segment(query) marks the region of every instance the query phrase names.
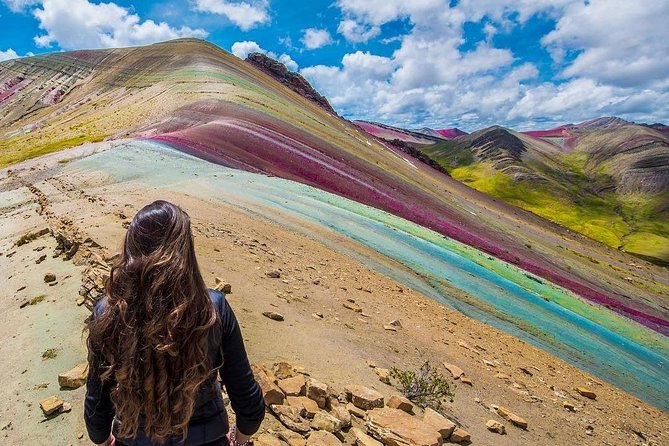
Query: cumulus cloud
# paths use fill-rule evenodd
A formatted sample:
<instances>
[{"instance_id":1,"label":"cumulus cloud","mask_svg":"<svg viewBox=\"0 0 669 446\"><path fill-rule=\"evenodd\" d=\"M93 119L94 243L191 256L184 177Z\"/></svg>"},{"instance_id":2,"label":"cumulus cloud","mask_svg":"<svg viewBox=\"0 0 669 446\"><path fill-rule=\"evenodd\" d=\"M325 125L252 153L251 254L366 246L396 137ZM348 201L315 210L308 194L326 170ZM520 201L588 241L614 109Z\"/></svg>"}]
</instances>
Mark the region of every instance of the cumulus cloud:
<instances>
[{"instance_id":1,"label":"cumulus cloud","mask_svg":"<svg viewBox=\"0 0 669 446\"><path fill-rule=\"evenodd\" d=\"M534 127L588 119L602 114L621 114L628 119L665 120L669 118L669 76L669 54L666 50L669 30L662 21L669 15L669 3L661 0L643 0L641 4L622 1L540 0L461 0L457 3L446 0L337 0L335 4L343 14L338 31L351 43L361 42L375 37L383 25L398 20L406 22L411 31L393 39L399 41L399 47L390 55L382 56L360 51L345 55L338 65L305 67L301 71L331 102L345 117L373 119L397 125L411 126L428 125L435 127L459 125L469 130L493 124L503 124L520 128ZM533 63L523 63L521 54L513 54L510 49L494 46L498 34L510 34L536 16L553 19L557 26L540 41L551 54L559 79L547 80ZM483 36L480 42L465 42L465 23L480 24Z\"/></svg>"},{"instance_id":2,"label":"cumulus cloud","mask_svg":"<svg viewBox=\"0 0 669 446\"><path fill-rule=\"evenodd\" d=\"M290 71L297 71L299 67L297 63L288 54L284 53L278 56L274 52L268 51L260 47L258 43L254 41L239 41L241 42L236 42L232 45L231 50L232 54L244 60L251 53L256 52L264 54L283 63Z\"/></svg>"},{"instance_id":3,"label":"cumulus cloud","mask_svg":"<svg viewBox=\"0 0 669 446\"><path fill-rule=\"evenodd\" d=\"M196 11L221 15L225 17L244 31L248 30L270 21L269 8L269 4L268 0L242 1L214 0L195 0L194 6Z\"/></svg>"},{"instance_id":4,"label":"cumulus cloud","mask_svg":"<svg viewBox=\"0 0 669 446\"><path fill-rule=\"evenodd\" d=\"M19 12L25 9L27 7L39 3L39 0L3 0L3 2L8 8L14 12Z\"/></svg>"},{"instance_id":5,"label":"cumulus cloud","mask_svg":"<svg viewBox=\"0 0 669 446\"><path fill-rule=\"evenodd\" d=\"M0 51L0 62L3 61L20 57L12 48L10 48L5 51Z\"/></svg>"},{"instance_id":6,"label":"cumulus cloud","mask_svg":"<svg viewBox=\"0 0 669 446\"><path fill-rule=\"evenodd\" d=\"M324 29L310 28L304 30L304 34L301 40L307 49L317 49L330 44L333 43L332 37L328 31Z\"/></svg>"},{"instance_id":7,"label":"cumulus cloud","mask_svg":"<svg viewBox=\"0 0 669 446\"><path fill-rule=\"evenodd\" d=\"M571 52L578 52L577 56L562 72L563 77L585 77L608 84L623 87L663 85L667 87L669 68L669 52L666 45L669 40L669 27L666 22L669 15L669 2L661 0L641 0L634 2L622 0L593 0L587 3L576 3L571 5L557 23L556 28L541 40L551 51L556 62L561 62L565 55Z\"/></svg>"},{"instance_id":8,"label":"cumulus cloud","mask_svg":"<svg viewBox=\"0 0 669 446\"><path fill-rule=\"evenodd\" d=\"M196 37L203 38L207 36L207 32L201 29L192 29L188 27L174 28L164 22L157 23L152 20L142 20L139 16L114 3L93 3L87 0L43 0L40 7L34 9L33 14L39 23L39 28L46 32L33 38L37 46L48 47L55 43L62 49L98 48L140 45L182 37Z\"/></svg>"},{"instance_id":9,"label":"cumulus cloud","mask_svg":"<svg viewBox=\"0 0 669 446\"><path fill-rule=\"evenodd\" d=\"M346 19L341 21L338 27L337 32L343 35L348 42L355 43L362 43L366 42L380 34L380 27L378 26L359 23L356 20Z\"/></svg>"}]
</instances>

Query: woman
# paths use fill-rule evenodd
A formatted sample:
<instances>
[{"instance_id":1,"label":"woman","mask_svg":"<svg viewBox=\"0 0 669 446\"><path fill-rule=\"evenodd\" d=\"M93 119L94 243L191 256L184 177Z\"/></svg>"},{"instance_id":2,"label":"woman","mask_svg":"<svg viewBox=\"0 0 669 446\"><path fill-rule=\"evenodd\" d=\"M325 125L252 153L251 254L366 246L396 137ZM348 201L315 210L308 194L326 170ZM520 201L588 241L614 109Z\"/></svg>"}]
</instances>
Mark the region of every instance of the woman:
<instances>
[{"instance_id":1,"label":"woman","mask_svg":"<svg viewBox=\"0 0 669 446\"><path fill-rule=\"evenodd\" d=\"M188 214L178 207L165 201L157 201L140 210L127 230L122 255L112 268L106 288L106 297L98 303L88 326L89 369L84 416L90 438L96 444L137 446L160 445L244 445L258 429L264 416L264 405L262 393L252 374L237 320L223 293L207 289L198 268ZM225 385L236 417L236 425L230 428L221 393L221 384Z\"/></svg>"}]
</instances>

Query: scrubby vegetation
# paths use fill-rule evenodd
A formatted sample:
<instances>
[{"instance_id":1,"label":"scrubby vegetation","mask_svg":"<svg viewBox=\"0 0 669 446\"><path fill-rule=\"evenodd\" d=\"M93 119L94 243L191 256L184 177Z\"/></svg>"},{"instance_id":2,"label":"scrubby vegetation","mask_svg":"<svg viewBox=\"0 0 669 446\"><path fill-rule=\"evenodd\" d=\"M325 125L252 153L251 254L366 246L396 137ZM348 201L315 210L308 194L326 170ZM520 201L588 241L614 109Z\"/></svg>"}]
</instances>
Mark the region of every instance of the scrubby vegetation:
<instances>
[{"instance_id":1,"label":"scrubby vegetation","mask_svg":"<svg viewBox=\"0 0 669 446\"><path fill-rule=\"evenodd\" d=\"M390 373L392 378L398 381L399 385L399 390L410 400L422 408L430 407L436 410L440 410L446 400L452 401L454 394L448 379L441 374L438 370L430 365L428 360L416 371L409 370L405 371L393 367Z\"/></svg>"}]
</instances>

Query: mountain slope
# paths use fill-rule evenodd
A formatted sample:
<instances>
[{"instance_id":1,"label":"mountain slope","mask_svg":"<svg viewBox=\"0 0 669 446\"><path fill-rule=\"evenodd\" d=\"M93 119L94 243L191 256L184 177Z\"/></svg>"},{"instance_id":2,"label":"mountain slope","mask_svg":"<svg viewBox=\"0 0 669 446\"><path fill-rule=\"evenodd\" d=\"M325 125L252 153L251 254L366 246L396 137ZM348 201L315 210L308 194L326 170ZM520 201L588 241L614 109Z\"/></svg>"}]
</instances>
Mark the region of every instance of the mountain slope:
<instances>
[{"instance_id":1,"label":"mountain slope","mask_svg":"<svg viewBox=\"0 0 669 446\"><path fill-rule=\"evenodd\" d=\"M0 63L0 83L23 77L2 103L0 151L4 165L67 146L101 138L139 137L159 141L216 163L295 180L402 217L477 248L564 287L588 299L607 306L662 333L669 332L668 310L663 303L666 286L656 280L652 269L637 271L630 257L578 238L578 235L477 192L392 147L377 143L356 127L329 112L257 68L211 45L191 38L143 47L55 54ZM61 84L63 91L49 106L42 101L43 92ZM609 264L620 270L612 278ZM624 278L636 276L643 286Z\"/></svg>"},{"instance_id":2,"label":"mountain slope","mask_svg":"<svg viewBox=\"0 0 669 446\"><path fill-rule=\"evenodd\" d=\"M550 130L519 133L497 127L483 130L420 150L446 168L453 177L479 190L579 232L610 246L631 252L637 256L669 266L669 139L663 134L649 127L632 124L617 118L602 118L575 125L567 125Z\"/></svg>"}]
</instances>

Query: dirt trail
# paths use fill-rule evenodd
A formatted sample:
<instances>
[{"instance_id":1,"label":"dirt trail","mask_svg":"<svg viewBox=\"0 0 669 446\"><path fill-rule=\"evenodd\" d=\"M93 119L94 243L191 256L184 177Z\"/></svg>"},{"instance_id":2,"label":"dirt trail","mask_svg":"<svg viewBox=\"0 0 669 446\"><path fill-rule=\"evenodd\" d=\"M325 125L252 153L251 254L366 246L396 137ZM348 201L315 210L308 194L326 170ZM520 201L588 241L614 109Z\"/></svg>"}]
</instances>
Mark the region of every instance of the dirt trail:
<instances>
[{"instance_id":1,"label":"dirt trail","mask_svg":"<svg viewBox=\"0 0 669 446\"><path fill-rule=\"evenodd\" d=\"M445 361L460 366L473 381L473 387L457 382L455 401L447 410L471 434L474 445L600 445L669 444L669 416L521 341L443 307L432 300L323 245L235 209L181 193L130 182L113 184L93 175L65 175L59 160L73 155L67 151L14 166L12 173L0 171L0 269L4 286L0 294L0 406L0 443L9 445L88 444L87 438L76 438L84 429L81 415L83 390L60 391L57 376L85 359L85 348L81 332L88 309L77 305L83 270L98 256L107 257L119 249L126 223L142 205L159 198L170 200L184 207L193 219L200 269L212 287L217 276L231 283L233 292L228 297L240 321L252 362L270 364L283 360L304 367L320 380L340 389L350 383L372 386L388 397L396 390L380 382L366 361L373 360L379 367L417 368L426 359L437 365ZM90 240L70 261L52 257L58 241L50 233L19 247L13 245L23 234L46 227L57 228L61 224ZM73 404L73 411L45 421L38 401L53 394ZM490 404L504 405L530 423L527 432L514 427L489 410ZM485 424L490 418L506 423L507 436L486 431ZM580 396L573 389L586 386L598 394L595 402ZM368 317L343 307L347 299L354 299ZM280 323L262 316L263 310L282 313L286 320ZM45 301L19 309L21 302L45 293ZM399 318L403 327L394 332L385 330L382 325ZM58 284L51 286L42 280L46 272L55 272ZM55 359L42 359L42 353L48 348L58 348ZM267 277L265 273L276 268L283 272L278 280ZM563 401L573 402L577 410L569 413L563 406ZM45 253L45 261L35 263ZM322 312L322 319L311 316ZM367 250L369 257L379 255Z\"/></svg>"}]
</instances>

